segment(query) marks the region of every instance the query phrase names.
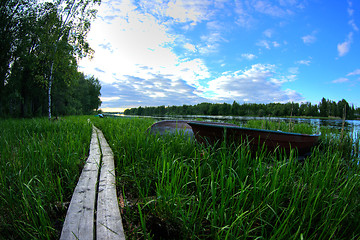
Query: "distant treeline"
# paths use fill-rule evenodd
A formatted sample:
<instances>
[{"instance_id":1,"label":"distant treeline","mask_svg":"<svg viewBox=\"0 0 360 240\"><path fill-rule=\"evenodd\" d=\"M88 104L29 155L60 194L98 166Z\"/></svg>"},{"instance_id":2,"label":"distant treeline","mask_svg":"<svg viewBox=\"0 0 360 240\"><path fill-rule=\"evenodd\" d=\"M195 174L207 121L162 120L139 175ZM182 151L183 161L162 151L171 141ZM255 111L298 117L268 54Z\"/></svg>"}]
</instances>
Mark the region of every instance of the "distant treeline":
<instances>
[{"instance_id":1,"label":"distant treeline","mask_svg":"<svg viewBox=\"0 0 360 240\"><path fill-rule=\"evenodd\" d=\"M211 115L234 116L254 116L265 117L270 116L274 117L291 116L327 117L336 117L343 118L346 113L346 119L354 119L360 115L360 108L356 108L352 105L351 107L345 99L338 102L333 101L323 98L319 104L311 104L310 102L302 103L295 103L291 102L283 104L284 103L272 103L264 104L248 103L240 104L235 101L231 104L225 103L220 104L202 103L195 105L172 106L144 107L133 108L125 110L124 115L140 115L145 116L162 115Z\"/></svg>"}]
</instances>

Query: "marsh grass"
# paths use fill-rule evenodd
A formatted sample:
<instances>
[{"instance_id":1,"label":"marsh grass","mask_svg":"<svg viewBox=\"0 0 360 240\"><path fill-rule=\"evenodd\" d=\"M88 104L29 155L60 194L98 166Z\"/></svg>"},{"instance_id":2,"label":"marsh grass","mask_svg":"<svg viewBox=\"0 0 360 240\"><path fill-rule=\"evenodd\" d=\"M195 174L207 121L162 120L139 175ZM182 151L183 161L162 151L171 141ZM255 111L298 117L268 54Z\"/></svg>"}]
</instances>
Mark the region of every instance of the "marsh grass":
<instances>
[{"instance_id":1,"label":"marsh grass","mask_svg":"<svg viewBox=\"0 0 360 240\"><path fill-rule=\"evenodd\" d=\"M59 235L66 212L65 206L70 200L83 165L88 153L91 134L91 126L87 122L87 117L70 117L52 122L45 119L0 120L0 239L57 239Z\"/></svg>"},{"instance_id":2,"label":"marsh grass","mask_svg":"<svg viewBox=\"0 0 360 240\"><path fill-rule=\"evenodd\" d=\"M289 132L307 134L312 134L319 133L319 129L315 126L310 124L302 123L293 123L290 118L289 121L270 121L265 119L263 120L251 120L247 121L244 125L244 127L261 129L277 131Z\"/></svg>"},{"instance_id":3,"label":"marsh grass","mask_svg":"<svg viewBox=\"0 0 360 240\"><path fill-rule=\"evenodd\" d=\"M286 155L280 151L267 152L260 148L254 153L246 141L236 145L221 143L216 146L199 144L181 135L153 136L146 133L146 128L155 121L150 119L106 119L92 118L93 122L103 131L115 155L116 165L117 187L127 239L360 239L360 220L358 216L360 208L359 139L345 131L341 134L331 129L322 128L321 142L305 161L298 162L295 150ZM86 117L70 117L52 123L45 119L23 120L0 120L0 239L57 239L66 213L65 205L70 199L87 155L91 136L91 128ZM295 132L314 130L313 126L304 126L298 131L294 125ZM272 123L253 123L264 127Z\"/></svg>"},{"instance_id":4,"label":"marsh grass","mask_svg":"<svg viewBox=\"0 0 360 240\"><path fill-rule=\"evenodd\" d=\"M234 145L222 143L216 146L201 145L179 135L162 137L145 134L146 128L152 124L154 120L144 119L94 119L94 123L103 131L115 154L117 170L118 189L124 199L123 218L127 239L356 239L360 238L360 219L358 215L360 208L360 184L359 165L354 163L358 156L359 141L352 139L348 133L341 139L333 132L323 133L321 144L314 149L311 155L303 163L297 160L296 151L292 151L288 156L279 151L272 153L259 149L256 153L250 150L249 144L245 141L238 145ZM306 126L301 128L314 128Z\"/></svg>"}]
</instances>

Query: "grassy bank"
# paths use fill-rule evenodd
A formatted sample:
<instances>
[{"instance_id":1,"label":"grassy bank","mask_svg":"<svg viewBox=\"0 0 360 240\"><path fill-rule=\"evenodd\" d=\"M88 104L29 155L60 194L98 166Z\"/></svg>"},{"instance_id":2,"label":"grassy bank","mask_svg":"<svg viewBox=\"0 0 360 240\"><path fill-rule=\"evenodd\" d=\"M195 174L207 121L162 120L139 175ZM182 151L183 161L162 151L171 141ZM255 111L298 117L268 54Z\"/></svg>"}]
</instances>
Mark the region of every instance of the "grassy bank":
<instances>
[{"instance_id":1,"label":"grassy bank","mask_svg":"<svg viewBox=\"0 0 360 240\"><path fill-rule=\"evenodd\" d=\"M120 200L126 233L128 239L244 239L252 238L263 239L358 239L360 235L360 220L358 216L360 209L360 167L354 159L358 153L358 141L354 143L349 133L338 134L324 131L321 143L304 162L298 162L295 153L285 157L279 153L251 152L246 142L238 146L221 146L215 148L194 143L180 136L170 136L163 138L147 135L144 130L154 121L146 119L93 119L96 125L102 129L115 154L117 170L118 189L121 193Z\"/></svg>"},{"instance_id":2,"label":"grassy bank","mask_svg":"<svg viewBox=\"0 0 360 240\"><path fill-rule=\"evenodd\" d=\"M0 239L58 239L61 228L66 212L65 205L69 202L88 152L91 134L91 125L87 123L87 117L70 117L49 123L48 119L0 120Z\"/></svg>"},{"instance_id":3,"label":"grassy bank","mask_svg":"<svg viewBox=\"0 0 360 240\"><path fill-rule=\"evenodd\" d=\"M180 135L161 138L145 134L146 128L155 121L150 119L128 119L92 118L92 122L102 130L115 154L117 185L127 239L246 239L250 238L265 239L360 239L360 233L360 183L358 159L359 142L346 132L335 132L330 129L319 129L322 133L321 143L305 161L299 163L295 153L285 157L280 153L252 152L246 142L237 146L220 144L217 148L198 144ZM66 211L65 205L69 202L88 152L91 130L86 117L69 117L51 123L46 119L22 120L0 120L0 239L58 239ZM274 127L273 123L253 122L251 127ZM312 126L293 126L294 131L313 131ZM289 125L284 126L286 132Z\"/></svg>"}]
</instances>

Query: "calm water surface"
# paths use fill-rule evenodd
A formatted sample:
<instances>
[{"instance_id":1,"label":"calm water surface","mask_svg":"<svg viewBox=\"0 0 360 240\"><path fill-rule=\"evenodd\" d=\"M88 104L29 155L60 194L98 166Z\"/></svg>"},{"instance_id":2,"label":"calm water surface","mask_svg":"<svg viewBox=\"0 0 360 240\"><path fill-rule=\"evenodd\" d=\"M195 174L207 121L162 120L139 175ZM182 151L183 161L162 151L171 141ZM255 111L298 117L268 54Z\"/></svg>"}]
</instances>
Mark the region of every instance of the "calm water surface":
<instances>
[{"instance_id":1,"label":"calm water surface","mask_svg":"<svg viewBox=\"0 0 360 240\"><path fill-rule=\"evenodd\" d=\"M239 125L245 124L248 120L263 120L278 121L282 121L289 122L290 120L289 118L261 117L255 117L233 116L218 116L196 115L176 115L174 116L151 116L149 117L160 121L161 120L169 120L173 119L184 120L190 120L201 119L205 121L217 121L219 122L234 121L239 123ZM331 120L315 119L293 118L292 117L291 122L296 123L307 123L311 124L320 128L322 126L331 127L336 129L341 130L343 122L341 119ZM360 120L345 120L344 128L348 131L353 131L354 137L360 134ZM126 115L118 114L115 116L138 117L146 117L144 116L132 116Z\"/></svg>"}]
</instances>

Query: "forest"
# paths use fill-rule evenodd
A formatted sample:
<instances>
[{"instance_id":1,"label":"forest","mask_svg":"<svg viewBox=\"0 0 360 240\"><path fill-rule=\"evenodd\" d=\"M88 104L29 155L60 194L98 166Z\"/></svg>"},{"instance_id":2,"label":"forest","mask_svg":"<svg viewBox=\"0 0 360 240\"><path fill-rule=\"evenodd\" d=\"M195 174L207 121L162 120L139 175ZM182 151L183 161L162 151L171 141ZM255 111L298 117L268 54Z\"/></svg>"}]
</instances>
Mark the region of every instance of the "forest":
<instances>
[{"instance_id":1,"label":"forest","mask_svg":"<svg viewBox=\"0 0 360 240\"><path fill-rule=\"evenodd\" d=\"M345 99L337 102L323 98L318 104L313 104L309 102L301 103L287 102L289 103L270 103L266 104L248 103L240 104L235 101L231 104L225 103L202 103L195 105L172 106L164 107L166 106L152 107L141 107L128 109L123 113L126 115L138 115L147 116L158 115L162 116L167 115L211 115L234 116L247 116L270 117L286 117L290 116L315 117L328 117L352 119L360 118L360 108L355 108L352 104L351 107Z\"/></svg>"},{"instance_id":2,"label":"forest","mask_svg":"<svg viewBox=\"0 0 360 240\"><path fill-rule=\"evenodd\" d=\"M0 117L29 117L69 115L80 114L88 114L98 109L101 103L99 98L101 86L99 80L91 76L87 76L80 72L77 61L84 57L91 57L93 51L86 40L86 36L90 28L90 22L95 16L94 6L98 5L100 0L56 0L52 1L30 0L0 0Z\"/></svg>"}]
</instances>

